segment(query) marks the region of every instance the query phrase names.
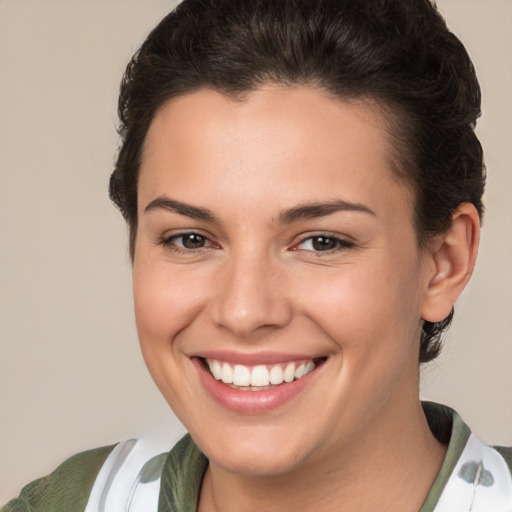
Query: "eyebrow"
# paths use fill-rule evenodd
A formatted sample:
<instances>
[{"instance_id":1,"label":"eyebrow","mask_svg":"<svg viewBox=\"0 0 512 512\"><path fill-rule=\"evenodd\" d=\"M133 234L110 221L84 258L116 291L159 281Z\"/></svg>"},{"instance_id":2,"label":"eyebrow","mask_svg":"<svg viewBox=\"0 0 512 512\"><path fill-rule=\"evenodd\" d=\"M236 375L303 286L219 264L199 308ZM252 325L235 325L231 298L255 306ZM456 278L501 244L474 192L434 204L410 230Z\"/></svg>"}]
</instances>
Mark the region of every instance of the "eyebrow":
<instances>
[{"instance_id":1,"label":"eyebrow","mask_svg":"<svg viewBox=\"0 0 512 512\"><path fill-rule=\"evenodd\" d=\"M278 218L278 224L290 224L302 220L306 220L324 217L338 212L351 211L366 213L373 216L377 216L374 211L362 204L358 203L354 203L342 200L335 200L325 203L309 203L288 209L282 211ZM219 222L215 215L208 209L200 207L193 206L189 204L166 197L158 197L150 202L144 209L144 213L158 209L163 209L183 215L193 219L214 223Z\"/></svg>"},{"instance_id":2,"label":"eyebrow","mask_svg":"<svg viewBox=\"0 0 512 512\"><path fill-rule=\"evenodd\" d=\"M205 221L213 223L218 221L213 213L209 209L194 206L166 197L158 197L150 202L144 209L144 213L158 209L162 209L174 212L188 217L193 219Z\"/></svg>"},{"instance_id":3,"label":"eyebrow","mask_svg":"<svg viewBox=\"0 0 512 512\"><path fill-rule=\"evenodd\" d=\"M283 211L279 216L278 223L283 224L290 224L302 220L306 220L324 217L339 212L352 211L365 213L376 217L377 216L375 212L363 204L349 202L342 200L335 200L325 203L314 203L301 205Z\"/></svg>"}]
</instances>

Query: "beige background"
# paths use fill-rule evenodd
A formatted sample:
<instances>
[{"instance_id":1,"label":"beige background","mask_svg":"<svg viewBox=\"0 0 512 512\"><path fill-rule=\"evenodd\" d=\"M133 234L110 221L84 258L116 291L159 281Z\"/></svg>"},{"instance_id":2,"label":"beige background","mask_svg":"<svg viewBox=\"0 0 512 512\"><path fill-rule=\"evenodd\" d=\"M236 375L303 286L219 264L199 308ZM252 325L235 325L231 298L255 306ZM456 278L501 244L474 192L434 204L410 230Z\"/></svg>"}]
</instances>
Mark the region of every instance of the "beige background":
<instances>
[{"instance_id":1,"label":"beige background","mask_svg":"<svg viewBox=\"0 0 512 512\"><path fill-rule=\"evenodd\" d=\"M149 29L168 11L172 2L157 0L122 0L75 2L62 0L0 0L0 327L0 503L19 491L22 484L47 472L72 453L150 431L166 432L172 441L183 431L151 382L140 357L132 315L130 276L123 221L109 202L106 190L116 146L116 93L124 66ZM488 207L478 269L471 285L457 307L456 320L441 359L424 370L423 396L455 406L478 434L487 441L512 444L512 276L511 265L512 242L512 0L440 0L439 5L457 34L465 41L479 71L484 94L484 116L478 128L486 150L489 179L486 200Z\"/></svg>"}]
</instances>

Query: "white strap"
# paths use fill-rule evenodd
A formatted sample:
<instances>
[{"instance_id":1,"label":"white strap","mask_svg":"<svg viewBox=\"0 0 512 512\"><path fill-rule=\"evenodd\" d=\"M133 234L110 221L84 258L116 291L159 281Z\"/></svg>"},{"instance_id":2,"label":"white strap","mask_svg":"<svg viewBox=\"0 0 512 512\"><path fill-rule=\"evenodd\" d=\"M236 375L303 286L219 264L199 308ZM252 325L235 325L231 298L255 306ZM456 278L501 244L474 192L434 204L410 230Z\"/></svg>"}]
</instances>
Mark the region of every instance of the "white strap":
<instances>
[{"instance_id":1,"label":"white strap","mask_svg":"<svg viewBox=\"0 0 512 512\"><path fill-rule=\"evenodd\" d=\"M512 512L512 478L506 462L498 451L484 444L473 435L470 435L469 439L453 472L442 494L434 512Z\"/></svg>"},{"instance_id":2,"label":"white strap","mask_svg":"<svg viewBox=\"0 0 512 512\"><path fill-rule=\"evenodd\" d=\"M160 441L148 439L132 439L118 444L109 455L102 467L93 486L85 512L157 512L161 473L169 445Z\"/></svg>"}]
</instances>

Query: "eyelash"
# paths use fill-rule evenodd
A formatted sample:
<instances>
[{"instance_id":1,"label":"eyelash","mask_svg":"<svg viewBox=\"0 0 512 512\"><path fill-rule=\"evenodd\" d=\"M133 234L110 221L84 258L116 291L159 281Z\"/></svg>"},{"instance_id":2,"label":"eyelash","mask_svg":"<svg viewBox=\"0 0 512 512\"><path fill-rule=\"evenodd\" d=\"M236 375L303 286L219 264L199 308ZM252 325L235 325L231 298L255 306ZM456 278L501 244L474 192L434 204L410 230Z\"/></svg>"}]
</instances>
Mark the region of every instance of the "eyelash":
<instances>
[{"instance_id":1,"label":"eyelash","mask_svg":"<svg viewBox=\"0 0 512 512\"><path fill-rule=\"evenodd\" d=\"M207 249L211 247L217 247L209 238L209 237L199 232L193 231L186 231L188 232L183 232L167 237L163 237L156 242L167 249L172 251L176 253L190 255L191 253L195 253L202 252L202 250ZM181 239L183 245L183 239L188 236L195 236L199 237L205 241L208 245L202 247L192 248L187 248L176 244L176 240Z\"/></svg>"},{"instance_id":2,"label":"eyelash","mask_svg":"<svg viewBox=\"0 0 512 512\"><path fill-rule=\"evenodd\" d=\"M158 244L176 253L189 255L193 253L198 253L210 248L218 248L218 246L211 241L209 237L199 232L193 231L189 231L176 234L169 237L165 237L158 240ZM325 254L330 254L350 249L355 247L355 243L328 233L317 233L319 234L309 235L301 239L291 250L295 251L302 250L316 254L318 256ZM301 245L309 241L313 245L315 240L322 239L334 243L334 247L324 250L316 250L306 249L299 249ZM182 245L185 237L192 236L200 237L208 245L194 248L187 248L176 244L176 240L181 239Z\"/></svg>"},{"instance_id":3,"label":"eyelash","mask_svg":"<svg viewBox=\"0 0 512 512\"><path fill-rule=\"evenodd\" d=\"M333 242L335 245L335 247L329 249L323 250L306 250L320 256L324 254L330 254L353 248L355 247L355 243L353 242L328 233L317 233L319 234L309 235L303 238L299 243L294 246L293 250L305 250L298 247L308 241L309 241L313 244L315 239L324 239Z\"/></svg>"}]
</instances>

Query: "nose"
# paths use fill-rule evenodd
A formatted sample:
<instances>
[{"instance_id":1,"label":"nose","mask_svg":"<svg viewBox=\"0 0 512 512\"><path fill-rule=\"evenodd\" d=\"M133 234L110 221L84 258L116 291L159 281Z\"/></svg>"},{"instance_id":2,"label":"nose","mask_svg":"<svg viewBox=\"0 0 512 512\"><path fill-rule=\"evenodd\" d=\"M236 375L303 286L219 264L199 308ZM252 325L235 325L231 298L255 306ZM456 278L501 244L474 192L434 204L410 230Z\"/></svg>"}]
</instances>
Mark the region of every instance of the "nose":
<instances>
[{"instance_id":1,"label":"nose","mask_svg":"<svg viewBox=\"0 0 512 512\"><path fill-rule=\"evenodd\" d=\"M234 261L230 261L219 275L218 290L211 304L210 313L212 321L219 327L229 331L238 338L256 341L267 334L288 324L292 317L292 306L287 294L285 273L276 262L272 263L269 258L258 257L253 254L248 258L241 257Z\"/></svg>"}]
</instances>

